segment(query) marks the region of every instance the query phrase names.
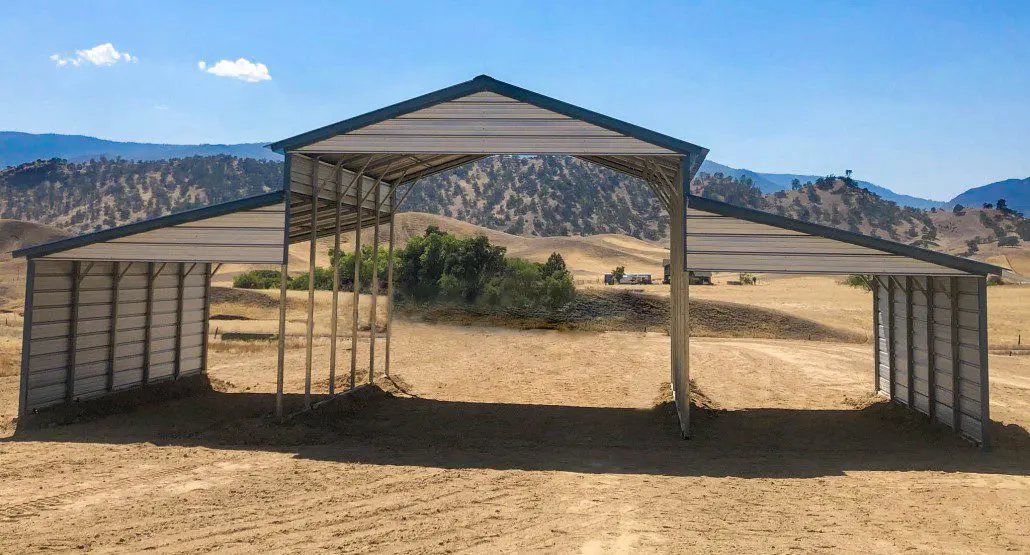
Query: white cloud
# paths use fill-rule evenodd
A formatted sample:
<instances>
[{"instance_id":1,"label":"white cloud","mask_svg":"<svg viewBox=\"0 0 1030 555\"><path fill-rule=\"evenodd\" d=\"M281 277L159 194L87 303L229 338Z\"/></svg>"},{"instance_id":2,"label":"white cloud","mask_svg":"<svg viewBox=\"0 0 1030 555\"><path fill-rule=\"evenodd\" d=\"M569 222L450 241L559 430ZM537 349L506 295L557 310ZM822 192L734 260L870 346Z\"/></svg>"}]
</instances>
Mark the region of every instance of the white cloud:
<instances>
[{"instance_id":1,"label":"white cloud","mask_svg":"<svg viewBox=\"0 0 1030 555\"><path fill-rule=\"evenodd\" d=\"M101 44L89 49L77 50L74 56L64 56L55 53L49 57L58 67L62 67L70 65L77 67L87 63L97 66L110 66L120 62L129 63L135 63L139 59L127 52L121 52L117 51L111 42Z\"/></svg>"},{"instance_id":2,"label":"white cloud","mask_svg":"<svg viewBox=\"0 0 1030 555\"><path fill-rule=\"evenodd\" d=\"M204 61L199 61L197 65L200 70L217 76L238 79L246 82L253 83L271 80L268 68L265 64L252 62L244 58L240 58L235 61L221 60L210 66Z\"/></svg>"}]
</instances>

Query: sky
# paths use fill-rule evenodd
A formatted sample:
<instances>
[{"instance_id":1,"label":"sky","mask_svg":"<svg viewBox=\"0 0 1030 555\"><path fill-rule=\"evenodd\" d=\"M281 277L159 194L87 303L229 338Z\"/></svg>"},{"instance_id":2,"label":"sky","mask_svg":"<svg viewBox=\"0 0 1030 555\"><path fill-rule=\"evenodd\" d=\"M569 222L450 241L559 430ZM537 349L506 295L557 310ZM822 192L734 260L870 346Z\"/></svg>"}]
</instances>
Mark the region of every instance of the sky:
<instances>
[{"instance_id":1,"label":"sky","mask_svg":"<svg viewBox=\"0 0 1030 555\"><path fill-rule=\"evenodd\" d=\"M712 161L756 171L823 175L852 169L855 177L908 194L945 201L967 188L1003 179L1030 177L1030 1L958 2L940 1L840 2L785 1L577 2L116 2L92 0L79 2L2 2L0 10L0 130L81 134L116 140L177 143L271 142L484 74L709 148Z\"/></svg>"}]
</instances>

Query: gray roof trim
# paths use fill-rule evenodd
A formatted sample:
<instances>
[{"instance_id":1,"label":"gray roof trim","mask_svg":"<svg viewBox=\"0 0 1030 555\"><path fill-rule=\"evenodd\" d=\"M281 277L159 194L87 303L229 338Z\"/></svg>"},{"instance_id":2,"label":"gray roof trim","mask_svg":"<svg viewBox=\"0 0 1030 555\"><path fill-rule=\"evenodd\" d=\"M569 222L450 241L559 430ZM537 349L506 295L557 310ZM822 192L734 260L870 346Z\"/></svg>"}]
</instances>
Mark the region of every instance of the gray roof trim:
<instances>
[{"instance_id":1,"label":"gray roof trim","mask_svg":"<svg viewBox=\"0 0 1030 555\"><path fill-rule=\"evenodd\" d=\"M481 75L471 80L439 90L276 142L269 145L271 149L281 154L323 140L428 107L479 92L493 92L605 128L681 154L697 154L703 158L709 152L705 148L638 126L549 97L500 81L486 75Z\"/></svg>"},{"instance_id":2,"label":"gray roof trim","mask_svg":"<svg viewBox=\"0 0 1030 555\"><path fill-rule=\"evenodd\" d=\"M966 258L946 254L930 250L830 227L785 217L770 213L738 206L690 194L688 198L688 206L703 211L786 229L848 243L947 267L967 273L985 276L989 274L1001 274L1002 268L997 266Z\"/></svg>"},{"instance_id":3,"label":"gray roof trim","mask_svg":"<svg viewBox=\"0 0 1030 555\"><path fill-rule=\"evenodd\" d=\"M36 258L92 244L106 241L144 232L208 218L275 204L283 202L284 196L282 189L272 192L182 212L77 236L62 239L38 245L21 248L12 253L13 257Z\"/></svg>"}]
</instances>

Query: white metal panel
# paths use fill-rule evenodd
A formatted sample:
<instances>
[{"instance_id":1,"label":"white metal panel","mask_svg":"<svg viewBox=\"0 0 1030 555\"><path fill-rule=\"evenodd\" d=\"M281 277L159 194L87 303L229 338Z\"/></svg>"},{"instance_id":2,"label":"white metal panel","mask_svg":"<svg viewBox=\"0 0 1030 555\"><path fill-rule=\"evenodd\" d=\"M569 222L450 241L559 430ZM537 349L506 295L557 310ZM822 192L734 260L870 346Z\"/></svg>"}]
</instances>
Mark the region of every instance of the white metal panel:
<instances>
[{"instance_id":1,"label":"white metal panel","mask_svg":"<svg viewBox=\"0 0 1030 555\"><path fill-rule=\"evenodd\" d=\"M687 263L691 270L704 271L849 274L966 275L958 270L915 259L832 239L688 208L686 241Z\"/></svg>"},{"instance_id":2,"label":"white metal panel","mask_svg":"<svg viewBox=\"0 0 1030 555\"><path fill-rule=\"evenodd\" d=\"M482 92L426 108L302 147L300 152L340 153L384 153L498 154L675 154L669 150L611 130L493 93Z\"/></svg>"},{"instance_id":3,"label":"white metal panel","mask_svg":"<svg viewBox=\"0 0 1030 555\"><path fill-rule=\"evenodd\" d=\"M45 256L42 260L101 260L171 262L226 262L268 264L282 263L285 219L285 208L283 203L204 219L139 233L102 242L95 243ZM108 271L100 275L87 277L82 285L86 288L109 286L111 278Z\"/></svg>"}]
</instances>

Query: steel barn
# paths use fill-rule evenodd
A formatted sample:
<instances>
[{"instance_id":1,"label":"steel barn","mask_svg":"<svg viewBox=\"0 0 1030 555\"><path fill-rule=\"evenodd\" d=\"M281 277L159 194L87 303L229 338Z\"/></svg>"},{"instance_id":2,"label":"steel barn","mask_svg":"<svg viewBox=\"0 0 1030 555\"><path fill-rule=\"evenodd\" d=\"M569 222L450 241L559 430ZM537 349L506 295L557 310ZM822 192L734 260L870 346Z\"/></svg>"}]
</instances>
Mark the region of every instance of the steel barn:
<instances>
[{"instance_id":1,"label":"steel barn","mask_svg":"<svg viewBox=\"0 0 1030 555\"><path fill-rule=\"evenodd\" d=\"M279 191L18 250L13 255L28 258L19 415L206 372L212 275L222 263L275 264L288 271L288 245L308 241L314 254L316 238L354 231L360 249L362 229L373 228L377 248L380 225L390 226L388 249L394 249L393 223L395 207L425 177L495 154L569 155L645 180L671 218L671 377L682 434L689 436L689 270L780 273L873 274L874 389L986 446L989 417L986 276L1002 271L988 264L739 207L689 194L689 185L707 154L707 149L481 75L471 80L275 143L270 147L285 155L285 180ZM277 414L283 416L286 283L280 291ZM312 405L311 365L314 285L310 280L307 315L305 408ZM393 272L391 255L385 304L388 325L383 337L383 370L389 375L392 326ZM333 290L329 391L335 395L338 334L338 289ZM352 347L349 370L354 385L365 371ZM377 331L372 325L368 381L375 367ZM352 346L359 342L356 301L349 324ZM377 280L372 280L372 322L377 310Z\"/></svg>"}]
</instances>

